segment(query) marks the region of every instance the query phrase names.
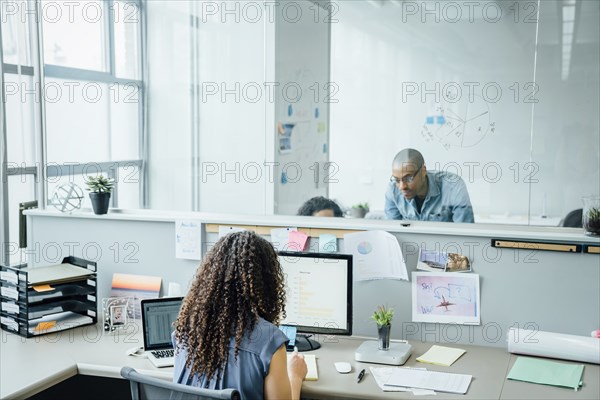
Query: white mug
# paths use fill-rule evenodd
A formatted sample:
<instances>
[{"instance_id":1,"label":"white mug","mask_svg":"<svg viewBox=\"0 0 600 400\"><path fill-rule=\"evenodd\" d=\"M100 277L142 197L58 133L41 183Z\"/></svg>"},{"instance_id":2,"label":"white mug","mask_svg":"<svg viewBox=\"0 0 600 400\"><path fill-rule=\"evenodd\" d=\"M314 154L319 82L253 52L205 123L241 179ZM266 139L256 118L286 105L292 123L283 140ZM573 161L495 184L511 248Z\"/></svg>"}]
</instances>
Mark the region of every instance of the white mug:
<instances>
[{"instance_id":1,"label":"white mug","mask_svg":"<svg viewBox=\"0 0 600 400\"><path fill-rule=\"evenodd\" d=\"M168 292L167 296L170 297L177 297L181 296L181 285L175 282L170 282L168 286Z\"/></svg>"}]
</instances>

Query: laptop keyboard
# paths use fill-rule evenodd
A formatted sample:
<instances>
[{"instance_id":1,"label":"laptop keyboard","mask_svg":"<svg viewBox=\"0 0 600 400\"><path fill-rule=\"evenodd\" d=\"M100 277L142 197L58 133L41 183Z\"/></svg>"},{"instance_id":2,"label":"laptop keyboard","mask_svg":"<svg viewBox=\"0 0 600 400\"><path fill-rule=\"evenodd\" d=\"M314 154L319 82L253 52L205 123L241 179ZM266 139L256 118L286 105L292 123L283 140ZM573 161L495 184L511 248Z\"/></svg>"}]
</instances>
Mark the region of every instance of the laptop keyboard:
<instances>
[{"instance_id":1,"label":"laptop keyboard","mask_svg":"<svg viewBox=\"0 0 600 400\"><path fill-rule=\"evenodd\" d=\"M153 357L155 357L159 359L164 358L174 357L174 349L168 349L164 350L154 350L150 352L155 356Z\"/></svg>"}]
</instances>

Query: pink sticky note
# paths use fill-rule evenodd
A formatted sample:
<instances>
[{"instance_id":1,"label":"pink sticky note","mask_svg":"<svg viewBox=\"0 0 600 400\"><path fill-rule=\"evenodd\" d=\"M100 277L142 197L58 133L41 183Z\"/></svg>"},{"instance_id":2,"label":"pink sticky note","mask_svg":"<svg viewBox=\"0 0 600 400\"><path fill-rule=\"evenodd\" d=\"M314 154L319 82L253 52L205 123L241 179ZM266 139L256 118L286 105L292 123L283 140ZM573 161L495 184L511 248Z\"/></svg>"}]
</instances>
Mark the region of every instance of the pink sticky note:
<instances>
[{"instance_id":1,"label":"pink sticky note","mask_svg":"<svg viewBox=\"0 0 600 400\"><path fill-rule=\"evenodd\" d=\"M308 237L305 233L298 231L290 231L288 238L288 244L287 249L290 251L303 251L305 247Z\"/></svg>"}]
</instances>

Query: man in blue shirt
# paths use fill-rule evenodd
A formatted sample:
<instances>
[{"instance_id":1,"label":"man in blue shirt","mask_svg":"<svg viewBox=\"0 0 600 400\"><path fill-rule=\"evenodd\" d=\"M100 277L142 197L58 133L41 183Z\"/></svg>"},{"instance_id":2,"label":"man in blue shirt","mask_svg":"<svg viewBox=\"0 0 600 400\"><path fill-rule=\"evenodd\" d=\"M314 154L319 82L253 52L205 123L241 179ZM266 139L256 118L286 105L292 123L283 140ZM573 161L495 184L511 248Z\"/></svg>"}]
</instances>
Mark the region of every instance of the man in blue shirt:
<instances>
[{"instance_id":1,"label":"man in blue shirt","mask_svg":"<svg viewBox=\"0 0 600 400\"><path fill-rule=\"evenodd\" d=\"M461 177L449 172L427 171L423 157L420 152L414 149L404 149L395 156L392 167L392 174L385 198L385 213L387 219L397 219L448 222L457 222L474 223L473 211L466 186Z\"/></svg>"}]
</instances>

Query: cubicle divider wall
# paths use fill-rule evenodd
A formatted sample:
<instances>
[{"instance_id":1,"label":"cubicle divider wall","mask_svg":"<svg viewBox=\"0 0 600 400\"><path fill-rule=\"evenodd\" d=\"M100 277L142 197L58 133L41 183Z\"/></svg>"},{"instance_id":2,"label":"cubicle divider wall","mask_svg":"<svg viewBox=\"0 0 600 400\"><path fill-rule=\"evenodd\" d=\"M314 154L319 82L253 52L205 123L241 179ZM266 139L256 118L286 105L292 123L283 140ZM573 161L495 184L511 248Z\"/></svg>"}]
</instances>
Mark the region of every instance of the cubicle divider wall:
<instances>
[{"instance_id":1,"label":"cubicle divider wall","mask_svg":"<svg viewBox=\"0 0 600 400\"><path fill-rule=\"evenodd\" d=\"M317 240L320 233L335 233L338 238L338 252L344 252L343 233L365 230L383 229L395 235L401 246L408 272L415 272L420 248L466 254L472 262L473 273L479 274L481 299L481 325L418 323L412 321L412 282L388 279L354 282L353 290L354 296L353 335L376 337L376 328L370 317L378 305L386 304L396 309L391 335L395 339L505 347L509 328L520 328L579 335L587 335L600 326L600 270L598 254L538 250L529 248L499 248L492 245L490 239L537 240L580 245L584 249L600 245L600 240L585 236L581 230L574 229L555 233L541 230L480 225L470 226L459 224L413 224L406 228L391 220L388 224L379 221L279 216L239 216L198 213L164 214L149 211L113 212L100 217L86 212L69 215L41 210L28 211L28 261L31 266L52 264L69 254L95 261L98 266L98 297L110 296L112 274L121 273L160 276L162 280L161 295L165 295L169 282L178 283L185 293L200 261L176 258L175 220L196 220L201 226L202 255L218 240L218 226L241 226L253 229L268 238L271 227L297 227L311 236L308 249L318 249Z\"/></svg>"}]
</instances>

